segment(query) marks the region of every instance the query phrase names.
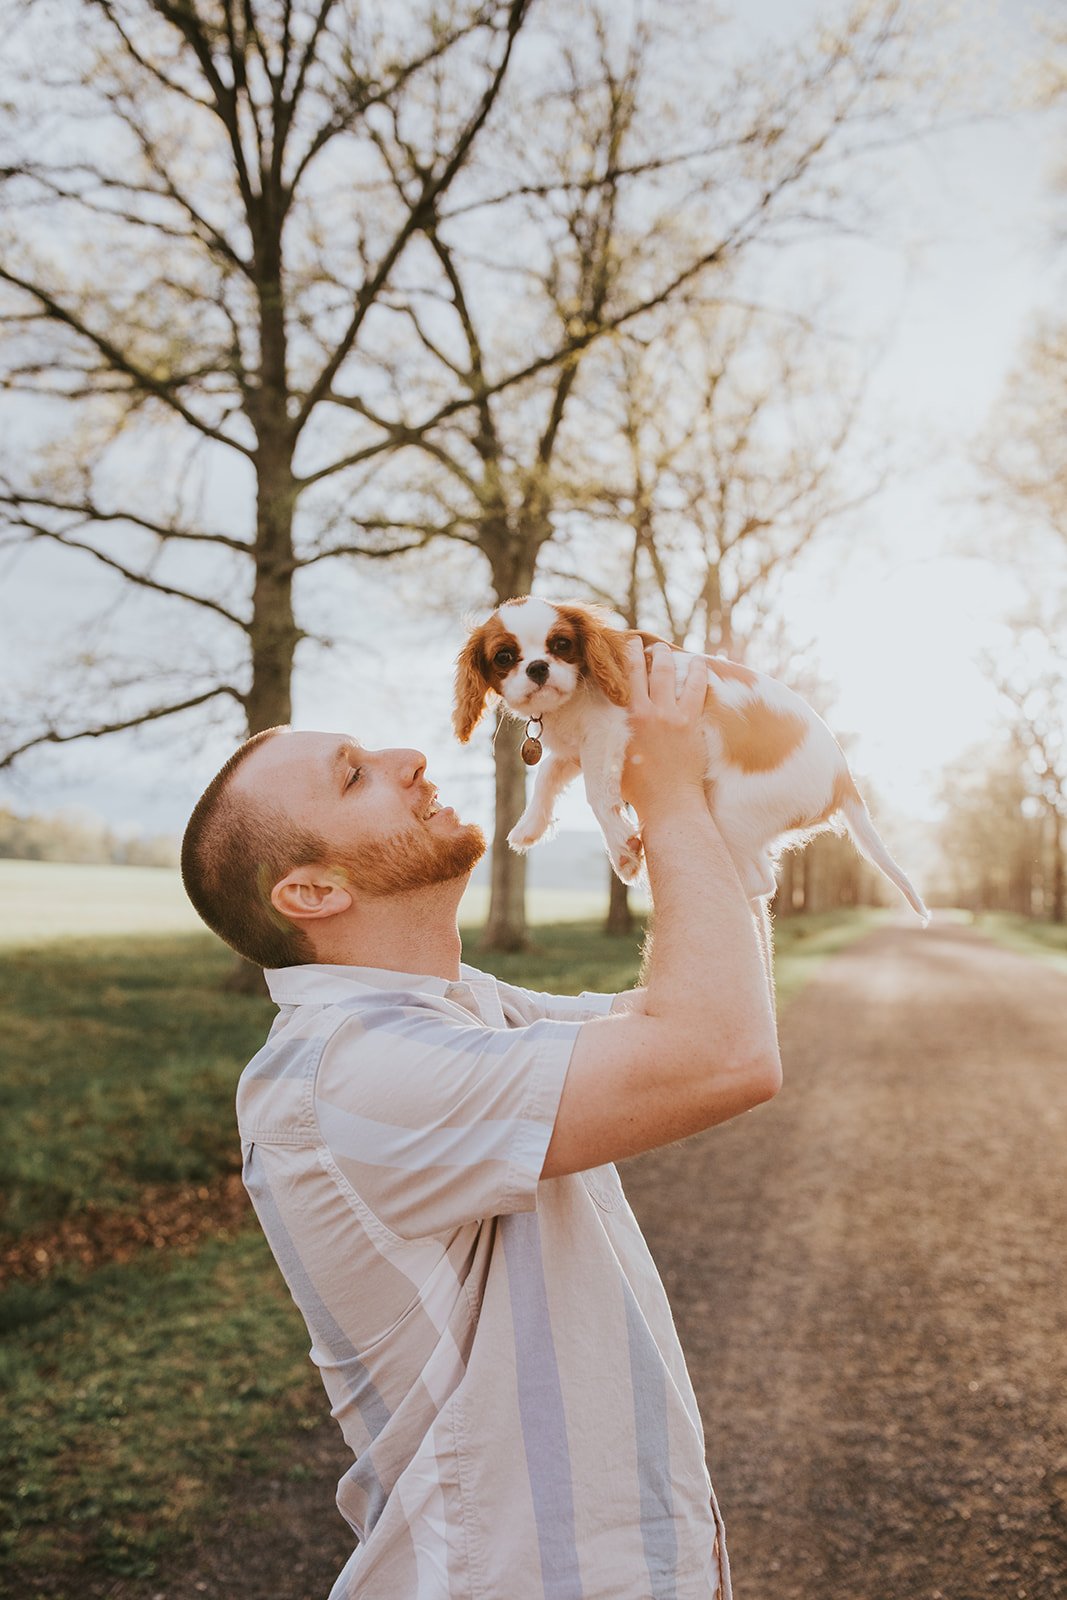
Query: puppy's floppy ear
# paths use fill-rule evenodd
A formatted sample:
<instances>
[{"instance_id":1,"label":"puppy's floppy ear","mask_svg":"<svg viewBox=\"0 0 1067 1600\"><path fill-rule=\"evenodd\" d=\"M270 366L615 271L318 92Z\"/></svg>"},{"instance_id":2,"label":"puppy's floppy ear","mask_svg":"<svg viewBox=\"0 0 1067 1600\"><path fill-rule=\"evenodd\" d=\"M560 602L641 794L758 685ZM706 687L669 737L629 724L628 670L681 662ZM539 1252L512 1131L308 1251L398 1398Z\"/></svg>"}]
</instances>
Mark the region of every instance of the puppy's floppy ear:
<instances>
[{"instance_id":1,"label":"puppy's floppy ear","mask_svg":"<svg viewBox=\"0 0 1067 1600\"><path fill-rule=\"evenodd\" d=\"M576 629L581 645L585 671L612 703L624 707L629 705L629 666L627 656L627 635L609 624L597 608L578 602L557 608Z\"/></svg>"},{"instance_id":2,"label":"puppy's floppy ear","mask_svg":"<svg viewBox=\"0 0 1067 1600\"><path fill-rule=\"evenodd\" d=\"M457 659L455 679L455 705L453 715L453 728L460 742L468 742L474 729L484 713L491 686L484 672L484 645L487 625L483 625L473 631Z\"/></svg>"}]
</instances>

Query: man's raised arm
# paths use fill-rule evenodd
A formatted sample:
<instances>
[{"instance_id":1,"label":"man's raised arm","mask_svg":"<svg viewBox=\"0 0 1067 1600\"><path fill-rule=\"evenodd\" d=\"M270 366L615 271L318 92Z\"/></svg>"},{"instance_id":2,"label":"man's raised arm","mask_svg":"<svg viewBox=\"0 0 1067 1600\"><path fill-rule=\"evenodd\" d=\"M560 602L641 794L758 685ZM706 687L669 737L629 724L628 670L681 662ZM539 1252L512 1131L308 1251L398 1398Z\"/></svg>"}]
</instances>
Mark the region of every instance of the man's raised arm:
<instances>
[{"instance_id":1,"label":"man's raised arm","mask_svg":"<svg viewBox=\"0 0 1067 1600\"><path fill-rule=\"evenodd\" d=\"M584 1023L576 1041L541 1177L549 1178L611 1162L678 1139L730 1118L775 1095L782 1079L768 979L751 910L731 859L709 811L703 787L705 752L701 723L707 669L697 660L677 695L673 659L666 647L655 647L648 674L640 647L634 646L631 675L631 733L623 791L640 816L655 911L655 935L641 1010Z\"/></svg>"}]
</instances>

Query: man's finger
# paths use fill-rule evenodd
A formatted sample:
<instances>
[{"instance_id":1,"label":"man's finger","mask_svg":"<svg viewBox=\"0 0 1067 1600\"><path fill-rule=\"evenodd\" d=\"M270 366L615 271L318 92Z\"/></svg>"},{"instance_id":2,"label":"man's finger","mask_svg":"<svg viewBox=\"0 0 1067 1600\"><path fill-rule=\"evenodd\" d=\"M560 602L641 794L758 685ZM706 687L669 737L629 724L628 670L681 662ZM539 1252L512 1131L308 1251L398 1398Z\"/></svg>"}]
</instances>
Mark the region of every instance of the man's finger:
<instances>
[{"instance_id":1,"label":"man's finger","mask_svg":"<svg viewBox=\"0 0 1067 1600\"><path fill-rule=\"evenodd\" d=\"M657 642L652 648L649 678L649 697L661 705L673 704L676 698L675 687L675 670L673 653L667 643Z\"/></svg>"},{"instance_id":2,"label":"man's finger","mask_svg":"<svg viewBox=\"0 0 1067 1600\"><path fill-rule=\"evenodd\" d=\"M708 684L708 676L706 664L700 657L694 657L689 662L686 676L678 696L678 707L687 720L695 718L702 711L706 696Z\"/></svg>"},{"instance_id":3,"label":"man's finger","mask_svg":"<svg viewBox=\"0 0 1067 1600\"><path fill-rule=\"evenodd\" d=\"M635 637L627 641L627 651L629 662L630 684L630 705L632 710L638 704L647 704L649 696L647 671L643 647L639 638Z\"/></svg>"}]
</instances>

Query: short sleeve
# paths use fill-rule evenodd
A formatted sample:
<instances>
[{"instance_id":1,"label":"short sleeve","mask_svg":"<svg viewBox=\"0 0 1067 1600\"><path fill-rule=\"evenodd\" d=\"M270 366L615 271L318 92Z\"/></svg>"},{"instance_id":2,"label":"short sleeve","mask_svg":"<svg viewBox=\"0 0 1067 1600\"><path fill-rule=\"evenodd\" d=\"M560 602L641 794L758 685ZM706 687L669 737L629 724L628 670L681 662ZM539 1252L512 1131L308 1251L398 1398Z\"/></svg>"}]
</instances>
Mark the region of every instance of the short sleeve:
<instances>
[{"instance_id":1,"label":"short sleeve","mask_svg":"<svg viewBox=\"0 0 1067 1600\"><path fill-rule=\"evenodd\" d=\"M511 1026L519 1026L539 1020L567 1021L587 1021L610 1013L616 995L587 991L575 996L535 992L496 980L496 987L503 1011ZM472 969L466 969L477 976L483 976Z\"/></svg>"},{"instance_id":2,"label":"short sleeve","mask_svg":"<svg viewBox=\"0 0 1067 1600\"><path fill-rule=\"evenodd\" d=\"M497 1029L419 1004L406 995L403 1000L362 1008L336 1031L325 1048L315 1079L314 1106L320 1135L340 1175L386 1227L404 1239L440 1233L486 1217L535 1208L538 1184L580 1022L536 1021L525 1027Z\"/></svg>"}]
</instances>

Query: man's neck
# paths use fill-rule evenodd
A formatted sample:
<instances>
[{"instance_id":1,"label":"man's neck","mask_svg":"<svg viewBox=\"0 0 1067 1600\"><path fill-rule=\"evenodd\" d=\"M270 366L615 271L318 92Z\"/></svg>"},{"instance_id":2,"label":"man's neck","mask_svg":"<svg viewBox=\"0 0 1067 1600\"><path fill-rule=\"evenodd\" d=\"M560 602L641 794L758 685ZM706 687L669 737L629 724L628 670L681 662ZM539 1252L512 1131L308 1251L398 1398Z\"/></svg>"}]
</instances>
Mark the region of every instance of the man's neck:
<instances>
[{"instance_id":1,"label":"man's neck","mask_svg":"<svg viewBox=\"0 0 1067 1600\"><path fill-rule=\"evenodd\" d=\"M334 925L316 943L316 960L324 963L362 966L455 980L459 977L461 938L457 923L457 908L468 878L357 904L342 918L333 919Z\"/></svg>"}]
</instances>

